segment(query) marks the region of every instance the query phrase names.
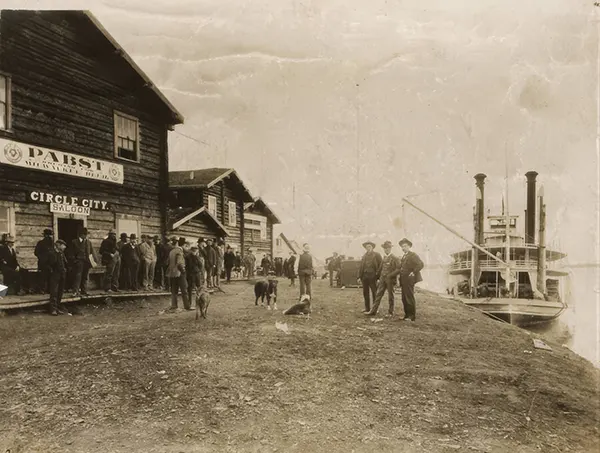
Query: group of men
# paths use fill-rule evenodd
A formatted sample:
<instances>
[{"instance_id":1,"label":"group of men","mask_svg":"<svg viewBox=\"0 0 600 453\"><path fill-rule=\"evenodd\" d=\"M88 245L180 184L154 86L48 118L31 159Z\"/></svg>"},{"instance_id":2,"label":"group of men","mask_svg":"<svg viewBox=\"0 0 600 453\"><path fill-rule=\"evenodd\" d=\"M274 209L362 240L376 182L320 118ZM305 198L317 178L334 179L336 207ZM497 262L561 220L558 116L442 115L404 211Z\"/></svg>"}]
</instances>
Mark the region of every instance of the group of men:
<instances>
[{"instance_id":1,"label":"group of men","mask_svg":"<svg viewBox=\"0 0 600 453\"><path fill-rule=\"evenodd\" d=\"M402 300L404 311L404 321L416 321L416 302L414 292L414 285L422 280L421 271L424 265L419 256L411 250L413 243L405 238L398 242L403 252L401 258L392 253L393 244L386 240L382 246L384 253L383 258L379 253L374 251L376 245L369 240L362 245L366 250L359 267L357 278L362 285L365 308L363 313L369 316L376 316L382 299L386 292L388 293L388 312L387 317L393 316L395 308L394 289L399 279L402 295Z\"/></svg>"}]
</instances>

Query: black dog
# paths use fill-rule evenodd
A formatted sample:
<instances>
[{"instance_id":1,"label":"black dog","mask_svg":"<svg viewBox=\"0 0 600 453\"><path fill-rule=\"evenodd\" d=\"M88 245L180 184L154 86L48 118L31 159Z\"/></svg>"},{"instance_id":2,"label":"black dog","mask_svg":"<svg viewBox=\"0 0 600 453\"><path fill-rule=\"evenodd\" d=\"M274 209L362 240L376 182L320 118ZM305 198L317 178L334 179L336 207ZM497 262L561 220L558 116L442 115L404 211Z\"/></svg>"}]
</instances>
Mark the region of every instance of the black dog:
<instances>
[{"instance_id":1,"label":"black dog","mask_svg":"<svg viewBox=\"0 0 600 453\"><path fill-rule=\"evenodd\" d=\"M256 282L254 288L255 298L255 305L259 305L258 304L259 297L261 300L261 305L264 305L265 296L267 300L267 305L268 309L271 309L271 297L273 300L273 309L277 310L277 289L278 281L276 280L270 279L268 280L263 280Z\"/></svg>"}]
</instances>

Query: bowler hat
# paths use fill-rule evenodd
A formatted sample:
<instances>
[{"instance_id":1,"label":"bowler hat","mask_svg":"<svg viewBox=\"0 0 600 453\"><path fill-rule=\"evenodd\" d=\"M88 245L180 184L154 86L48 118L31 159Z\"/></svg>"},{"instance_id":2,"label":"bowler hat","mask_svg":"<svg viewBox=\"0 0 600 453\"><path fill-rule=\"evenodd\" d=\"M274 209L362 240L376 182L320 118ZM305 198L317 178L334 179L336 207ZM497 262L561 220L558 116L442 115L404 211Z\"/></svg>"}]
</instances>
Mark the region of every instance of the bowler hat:
<instances>
[{"instance_id":1,"label":"bowler hat","mask_svg":"<svg viewBox=\"0 0 600 453\"><path fill-rule=\"evenodd\" d=\"M404 238L398 242L401 247L404 244L406 244L410 246L411 248L413 244L411 241L405 238Z\"/></svg>"},{"instance_id":2,"label":"bowler hat","mask_svg":"<svg viewBox=\"0 0 600 453\"><path fill-rule=\"evenodd\" d=\"M136 234L131 233L133 234L130 235L130 239L132 240L137 239L137 238Z\"/></svg>"},{"instance_id":3,"label":"bowler hat","mask_svg":"<svg viewBox=\"0 0 600 453\"><path fill-rule=\"evenodd\" d=\"M122 239L126 239L128 237L127 233L121 233L120 238Z\"/></svg>"},{"instance_id":4,"label":"bowler hat","mask_svg":"<svg viewBox=\"0 0 600 453\"><path fill-rule=\"evenodd\" d=\"M374 249L376 246L377 245L373 242L371 241L367 241L362 244L362 245L365 249L366 247L366 246L370 244Z\"/></svg>"},{"instance_id":5,"label":"bowler hat","mask_svg":"<svg viewBox=\"0 0 600 453\"><path fill-rule=\"evenodd\" d=\"M115 230L111 228L108 232L108 235L116 235L116 234Z\"/></svg>"},{"instance_id":6,"label":"bowler hat","mask_svg":"<svg viewBox=\"0 0 600 453\"><path fill-rule=\"evenodd\" d=\"M44 229L43 234L46 235L53 235L53 230L51 229Z\"/></svg>"},{"instance_id":7,"label":"bowler hat","mask_svg":"<svg viewBox=\"0 0 600 453\"><path fill-rule=\"evenodd\" d=\"M15 241L14 235L13 237L12 235L8 234L5 238L5 242L9 242L14 243Z\"/></svg>"},{"instance_id":8,"label":"bowler hat","mask_svg":"<svg viewBox=\"0 0 600 453\"><path fill-rule=\"evenodd\" d=\"M82 235L87 235L88 233L88 232L87 228L83 228L79 230L79 234Z\"/></svg>"},{"instance_id":9,"label":"bowler hat","mask_svg":"<svg viewBox=\"0 0 600 453\"><path fill-rule=\"evenodd\" d=\"M389 241L385 241L383 245L382 243L382 248L388 248L388 247L390 248L394 245Z\"/></svg>"},{"instance_id":10,"label":"bowler hat","mask_svg":"<svg viewBox=\"0 0 600 453\"><path fill-rule=\"evenodd\" d=\"M60 239L59 239L55 242L57 246L58 245L62 245L67 246L66 242L64 240Z\"/></svg>"},{"instance_id":11,"label":"bowler hat","mask_svg":"<svg viewBox=\"0 0 600 453\"><path fill-rule=\"evenodd\" d=\"M199 244L205 242L204 238L199 238L197 242Z\"/></svg>"}]
</instances>

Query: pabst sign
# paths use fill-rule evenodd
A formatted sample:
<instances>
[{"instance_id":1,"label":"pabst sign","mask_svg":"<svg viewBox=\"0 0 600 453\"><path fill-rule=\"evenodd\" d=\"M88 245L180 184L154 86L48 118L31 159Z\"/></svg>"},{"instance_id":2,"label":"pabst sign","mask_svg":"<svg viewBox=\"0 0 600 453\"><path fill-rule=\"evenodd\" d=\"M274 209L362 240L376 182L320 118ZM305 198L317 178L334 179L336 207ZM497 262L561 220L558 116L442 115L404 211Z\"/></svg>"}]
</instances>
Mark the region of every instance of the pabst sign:
<instances>
[{"instance_id":1,"label":"pabst sign","mask_svg":"<svg viewBox=\"0 0 600 453\"><path fill-rule=\"evenodd\" d=\"M21 167L69 175L119 184L123 184L124 176L123 166L117 163L41 147L8 140L0 138L0 163Z\"/></svg>"}]
</instances>

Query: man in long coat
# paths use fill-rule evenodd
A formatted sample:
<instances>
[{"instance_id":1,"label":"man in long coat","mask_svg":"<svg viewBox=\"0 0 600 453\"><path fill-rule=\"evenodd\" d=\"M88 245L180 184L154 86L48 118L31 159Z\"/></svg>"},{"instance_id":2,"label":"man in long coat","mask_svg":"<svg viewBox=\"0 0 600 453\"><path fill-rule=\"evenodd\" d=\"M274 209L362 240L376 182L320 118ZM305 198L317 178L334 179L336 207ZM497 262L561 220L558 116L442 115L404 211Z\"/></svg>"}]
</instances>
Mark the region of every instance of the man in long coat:
<instances>
[{"instance_id":1,"label":"man in long coat","mask_svg":"<svg viewBox=\"0 0 600 453\"><path fill-rule=\"evenodd\" d=\"M188 295L188 290L186 269L185 262L184 246L186 242L185 238L179 238L177 245L169 252L169 263L167 271L167 275L170 280L171 296L171 305L169 310L172 311L176 310L178 306L178 295L180 288L182 296L184 309L188 310L191 309L191 305Z\"/></svg>"},{"instance_id":2,"label":"man in long coat","mask_svg":"<svg viewBox=\"0 0 600 453\"><path fill-rule=\"evenodd\" d=\"M404 308L404 320L415 322L416 314L416 302L414 292L414 288L415 284L422 281L421 271L425 265L417 254L411 250L412 242L405 238L398 242L404 253L401 259L400 272L400 282L402 293L402 300Z\"/></svg>"},{"instance_id":3,"label":"man in long coat","mask_svg":"<svg viewBox=\"0 0 600 453\"><path fill-rule=\"evenodd\" d=\"M49 291L49 280L50 274L47 265L47 259L50 252L54 249L53 232L51 229L44 229L43 234L43 239L39 241L36 245L34 253L38 260L39 280L38 291L43 294L48 293Z\"/></svg>"},{"instance_id":4,"label":"man in long coat","mask_svg":"<svg viewBox=\"0 0 600 453\"><path fill-rule=\"evenodd\" d=\"M4 244L0 248L0 272L2 273L4 281L4 285L9 287L16 295L23 295L22 283L24 279L25 272L21 267L18 258L18 254L15 248L15 239L12 235L8 234L5 238Z\"/></svg>"},{"instance_id":5,"label":"man in long coat","mask_svg":"<svg viewBox=\"0 0 600 453\"><path fill-rule=\"evenodd\" d=\"M392 252L392 244L390 241L386 241L382 246L384 253L380 267L377 274L378 282L377 290L373 306L370 311L365 314L369 316L376 316L382 299L386 291L388 292L388 300L389 304L387 317L394 315L394 306L395 302L394 297L394 288L397 277L400 271L400 261Z\"/></svg>"},{"instance_id":6,"label":"man in long coat","mask_svg":"<svg viewBox=\"0 0 600 453\"><path fill-rule=\"evenodd\" d=\"M366 251L362 258L357 277L362 286L365 309L362 313L368 313L371 308L371 301L374 302L375 300L377 288L377 274L382 262L382 258L380 254L374 251L375 245L372 241L368 241L362 244ZM370 301L369 291L371 294L371 299Z\"/></svg>"},{"instance_id":7,"label":"man in long coat","mask_svg":"<svg viewBox=\"0 0 600 453\"><path fill-rule=\"evenodd\" d=\"M65 285L67 262L64 252L67 244L62 240L58 239L55 243L52 250L48 254L46 263L50 277L49 278L50 306L50 314L54 316L62 313L66 313L66 310L62 307L61 303Z\"/></svg>"},{"instance_id":8,"label":"man in long coat","mask_svg":"<svg viewBox=\"0 0 600 453\"><path fill-rule=\"evenodd\" d=\"M73 292L75 297L82 295L88 295L87 288L89 270L98 262L98 258L88 237L88 232L87 228L82 228L79 232L78 237L71 242L70 247L67 251L69 256L69 261L73 271Z\"/></svg>"},{"instance_id":9,"label":"man in long coat","mask_svg":"<svg viewBox=\"0 0 600 453\"><path fill-rule=\"evenodd\" d=\"M108 236L102 242L99 251L101 258L102 265L105 265L105 273L103 279L103 288L105 292L114 291L118 291L119 285L119 279L121 263L121 259L118 249L118 244L116 238L116 232L112 229L108 231Z\"/></svg>"}]
</instances>

